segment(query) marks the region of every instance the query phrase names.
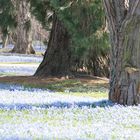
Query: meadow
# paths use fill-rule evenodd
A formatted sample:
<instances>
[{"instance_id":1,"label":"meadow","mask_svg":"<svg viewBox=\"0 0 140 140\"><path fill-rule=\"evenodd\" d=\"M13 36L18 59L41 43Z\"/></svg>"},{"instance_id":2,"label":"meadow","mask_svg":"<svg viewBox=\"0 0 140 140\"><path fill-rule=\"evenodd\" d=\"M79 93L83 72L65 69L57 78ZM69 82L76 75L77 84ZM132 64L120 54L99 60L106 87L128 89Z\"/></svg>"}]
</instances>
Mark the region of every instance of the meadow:
<instances>
[{"instance_id":1,"label":"meadow","mask_svg":"<svg viewBox=\"0 0 140 140\"><path fill-rule=\"evenodd\" d=\"M24 84L16 83L0 82L0 139L3 140L125 140L123 139L132 140L139 140L140 134L140 106L124 106L118 105L113 103L108 100L108 88L106 85L98 83L99 84L89 84L83 83L79 80L62 80L61 82L59 81L47 84L43 88L39 85ZM33 75L40 62L42 59L42 57L34 56L27 56L6 54L10 56L0 55L0 73L1 77L8 76L17 76L21 75L24 76L28 76Z\"/></svg>"}]
</instances>

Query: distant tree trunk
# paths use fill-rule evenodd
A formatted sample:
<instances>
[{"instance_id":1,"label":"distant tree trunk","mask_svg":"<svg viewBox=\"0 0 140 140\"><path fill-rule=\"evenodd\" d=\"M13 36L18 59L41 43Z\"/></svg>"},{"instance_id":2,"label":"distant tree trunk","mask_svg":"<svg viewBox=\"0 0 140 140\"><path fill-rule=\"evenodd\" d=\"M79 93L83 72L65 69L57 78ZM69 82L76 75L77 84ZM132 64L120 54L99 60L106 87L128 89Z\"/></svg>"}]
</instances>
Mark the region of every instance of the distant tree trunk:
<instances>
[{"instance_id":1,"label":"distant tree trunk","mask_svg":"<svg viewBox=\"0 0 140 140\"><path fill-rule=\"evenodd\" d=\"M6 48L8 41L8 35L3 35L2 38L2 48Z\"/></svg>"},{"instance_id":2,"label":"distant tree trunk","mask_svg":"<svg viewBox=\"0 0 140 140\"><path fill-rule=\"evenodd\" d=\"M110 86L109 99L115 102L126 105L130 105L139 104L140 102L140 38L140 1L136 0L131 3L133 1L129 0L103 0L107 18L108 19L110 34L111 43L112 47L111 52L111 65L110 82Z\"/></svg>"},{"instance_id":3,"label":"distant tree trunk","mask_svg":"<svg viewBox=\"0 0 140 140\"><path fill-rule=\"evenodd\" d=\"M46 76L44 77L51 76L66 76L70 74L70 47L69 49L70 38L68 33L62 22L54 15L53 19L53 23L52 28L48 45L48 47L45 53L44 58L42 62L37 70L35 74L35 76Z\"/></svg>"},{"instance_id":4,"label":"distant tree trunk","mask_svg":"<svg viewBox=\"0 0 140 140\"><path fill-rule=\"evenodd\" d=\"M17 21L18 25L17 26L16 37L17 35L16 39L17 39L15 43L15 47L13 48L12 52L16 53L29 54L34 54L35 52L32 46L32 36L31 29L30 25L31 27L31 22L30 20L31 16L30 11L30 7L29 3L25 0L19 0L21 1L17 1L17 10L18 14L17 17Z\"/></svg>"}]
</instances>

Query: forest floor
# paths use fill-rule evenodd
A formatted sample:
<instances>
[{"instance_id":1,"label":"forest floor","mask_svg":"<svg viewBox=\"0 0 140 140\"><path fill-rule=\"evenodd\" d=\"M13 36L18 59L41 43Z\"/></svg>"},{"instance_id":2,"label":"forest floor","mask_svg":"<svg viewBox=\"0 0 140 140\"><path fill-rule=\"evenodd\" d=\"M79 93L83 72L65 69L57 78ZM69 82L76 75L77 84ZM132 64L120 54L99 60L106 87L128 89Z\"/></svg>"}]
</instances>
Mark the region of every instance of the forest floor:
<instances>
[{"instance_id":1,"label":"forest floor","mask_svg":"<svg viewBox=\"0 0 140 140\"><path fill-rule=\"evenodd\" d=\"M33 75L42 59L42 56L15 55L10 54L2 55L1 53L0 58L0 126L0 140L69 140L126 140L139 140L140 136L140 106L124 106L118 105L113 103L108 100L108 79L104 78L88 76L82 76L75 78L71 79L59 78L37 78L30 75Z\"/></svg>"}]
</instances>

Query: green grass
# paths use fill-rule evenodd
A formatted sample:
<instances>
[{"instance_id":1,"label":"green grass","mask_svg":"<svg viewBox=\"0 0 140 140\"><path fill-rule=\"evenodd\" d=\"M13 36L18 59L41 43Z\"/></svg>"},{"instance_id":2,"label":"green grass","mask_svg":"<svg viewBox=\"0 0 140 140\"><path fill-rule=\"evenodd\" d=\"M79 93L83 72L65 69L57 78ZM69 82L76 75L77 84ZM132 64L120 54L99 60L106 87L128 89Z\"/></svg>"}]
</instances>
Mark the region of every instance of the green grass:
<instances>
[{"instance_id":1,"label":"green grass","mask_svg":"<svg viewBox=\"0 0 140 140\"><path fill-rule=\"evenodd\" d=\"M107 98L108 97L108 93L106 92L95 92L85 93L87 92L83 93L77 92L70 93L62 92L57 92L60 94L67 95L71 95L79 97L87 97L98 98L96 99L101 98Z\"/></svg>"},{"instance_id":2,"label":"green grass","mask_svg":"<svg viewBox=\"0 0 140 140\"><path fill-rule=\"evenodd\" d=\"M28 84L24 83L25 87L36 88L44 88L49 89L56 92L69 92L73 93L78 92L84 93L87 92L85 93L98 92L102 92L107 91L107 90L106 86L102 84L103 85L93 85L93 86L86 84L84 84L78 80L65 80L61 82L56 82L44 85L36 84Z\"/></svg>"},{"instance_id":3,"label":"green grass","mask_svg":"<svg viewBox=\"0 0 140 140\"><path fill-rule=\"evenodd\" d=\"M44 139L42 130L47 129L52 131L49 132L55 131L59 131L55 134L57 135L52 135L52 137L48 137L48 139L63 140L69 139L73 139L73 136L72 138L64 137L66 138L61 138L61 134L65 134L65 130L67 134L68 130L69 131L75 135L76 134L72 132L78 130L82 130L80 133L80 137L84 139L105 139L103 138L114 140L121 139L135 139L136 137L134 138L135 134L139 135L140 127L138 123L137 125L137 120L139 123L139 116L131 117L134 115L131 115L135 112L133 109L131 114L131 111L122 111L120 115L119 116L120 110L118 111L117 112L118 108L114 109L110 108L111 109L98 108L92 109L94 108L49 108L51 109L41 110L33 110L35 111L27 110L0 110L0 125L1 129L5 129L7 134L18 134L17 131L19 128L20 135L25 134L25 136L31 136L32 139L35 140L39 139L42 140ZM124 115L128 115L128 123L126 120L124 123L120 120L122 120ZM107 131L106 136L102 135L102 131ZM123 131L126 132L128 131L128 137L124 135ZM35 133L34 129L36 129L39 133ZM116 114L117 113L116 117L111 117ZM122 109L128 110L126 106L125 108ZM79 136L78 131L76 131L76 132ZM117 121L116 119L118 119L118 123ZM136 122L134 121L136 118ZM28 127L23 127L26 126ZM47 132L46 135L48 134Z\"/></svg>"},{"instance_id":4,"label":"green grass","mask_svg":"<svg viewBox=\"0 0 140 140\"><path fill-rule=\"evenodd\" d=\"M2 126L8 122L8 125L13 125L17 126L22 124L24 127L24 123L27 124L33 124L37 123L46 124L48 127L53 128L61 128L62 124L65 125L66 129L69 129L70 122L69 121L70 119L73 126L73 127L77 127L82 124L83 125L90 125L92 121L92 119L87 117L85 121L85 118L80 118L83 119L84 119L84 121L78 120L80 119L75 116L79 116L79 112L82 116L83 114L84 113L80 110L73 110L72 119L71 116L64 114L67 113L69 114L69 111L61 109L57 109L53 111L51 108L50 110L38 111L40 112L36 111L33 112L28 110L18 111L9 110L9 111L0 110L0 116L1 114L0 122L0 126ZM32 140L33 139L37 140L38 139L42 140L43 139L40 134L40 136L36 136L36 135L33 130L29 128L29 129L27 132L24 130L26 133L27 134L32 136ZM60 140L59 135L57 136L52 136L52 139ZM87 138L93 138L94 136L94 134L87 134ZM91 116L89 115L89 117L93 117ZM63 129L60 130L63 131ZM65 119L65 124L64 122ZM66 138L64 139L66 140Z\"/></svg>"},{"instance_id":5,"label":"green grass","mask_svg":"<svg viewBox=\"0 0 140 140\"><path fill-rule=\"evenodd\" d=\"M45 85L29 84L24 83L25 88L36 88L47 89L51 90L60 94L66 95L70 95L86 97L101 98L107 98L108 96L108 90L107 88L102 86L103 85L93 85L93 86L86 84L84 84L78 80L65 80L61 82L57 82Z\"/></svg>"},{"instance_id":6,"label":"green grass","mask_svg":"<svg viewBox=\"0 0 140 140\"><path fill-rule=\"evenodd\" d=\"M54 109L54 112L51 108L50 110L39 110L39 112L37 111L33 111L33 112L29 110L19 110L21 111L15 110L0 110L0 114L1 116L0 120L1 120L0 124L3 124L7 122L10 123L17 123L16 124L20 123L21 119L24 120L24 119L29 122L32 123L37 122L37 121L41 123L45 123L47 122L51 124L52 125L56 125L56 127L59 123L59 121L63 121L64 117L65 110L61 109ZM82 114L81 110L76 110L78 109L74 110L73 109L73 113L74 117L73 115L74 118L73 123L76 124L79 119L80 118L78 118L74 116L79 116L79 113ZM90 114L89 117L86 117L87 120L86 121L90 123L92 121L92 117ZM69 118L71 116L65 116L65 119ZM81 122L84 124L86 124L86 122ZM42 113L42 115L40 115L38 114ZM50 113L51 111L51 115ZM15 121L16 119L16 122Z\"/></svg>"},{"instance_id":7,"label":"green grass","mask_svg":"<svg viewBox=\"0 0 140 140\"><path fill-rule=\"evenodd\" d=\"M26 88L36 88L47 89L51 90L60 94L72 95L77 96L89 97L98 98L107 98L108 94L107 95L108 90L105 85L102 84L90 85L83 83L79 80L69 79L70 80L65 80L57 82L55 82L47 84L43 84L33 83L34 84L28 83L22 83L22 85ZM11 76L15 75L13 76L18 76L18 74L14 73L0 73L0 76ZM24 63L6 63L9 64L26 64ZM17 81L14 81L10 84L20 84L15 82Z\"/></svg>"},{"instance_id":8,"label":"green grass","mask_svg":"<svg viewBox=\"0 0 140 140\"><path fill-rule=\"evenodd\" d=\"M128 129L132 129L138 131L140 131L140 126L137 124L129 124L131 125L123 126Z\"/></svg>"},{"instance_id":9,"label":"green grass","mask_svg":"<svg viewBox=\"0 0 140 140\"><path fill-rule=\"evenodd\" d=\"M19 74L12 72L6 73L0 72L0 77L9 76L14 76L12 75L16 76Z\"/></svg>"}]
</instances>

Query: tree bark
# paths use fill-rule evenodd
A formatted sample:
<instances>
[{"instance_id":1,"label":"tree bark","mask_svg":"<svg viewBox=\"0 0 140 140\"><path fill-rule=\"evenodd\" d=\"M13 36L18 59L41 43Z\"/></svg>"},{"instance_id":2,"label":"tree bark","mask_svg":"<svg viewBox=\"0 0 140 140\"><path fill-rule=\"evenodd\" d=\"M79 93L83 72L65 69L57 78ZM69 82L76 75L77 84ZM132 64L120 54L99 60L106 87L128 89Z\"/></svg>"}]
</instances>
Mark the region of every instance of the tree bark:
<instances>
[{"instance_id":1,"label":"tree bark","mask_svg":"<svg viewBox=\"0 0 140 140\"><path fill-rule=\"evenodd\" d=\"M126 105L130 105L139 104L140 102L140 79L139 81L140 75L140 39L139 41L140 33L140 1L138 0L133 1L123 0L103 0L106 13L109 25L110 34L111 46L112 46L111 53L111 63L110 82L110 86L109 99L115 102Z\"/></svg>"},{"instance_id":2,"label":"tree bark","mask_svg":"<svg viewBox=\"0 0 140 140\"><path fill-rule=\"evenodd\" d=\"M38 68L35 74L35 76L47 77L48 76L66 76L70 74L70 47L69 49L70 38L68 33L62 22L58 19L56 15L54 13L53 22L52 28L48 45L48 47L45 53L44 58L42 62Z\"/></svg>"},{"instance_id":3,"label":"tree bark","mask_svg":"<svg viewBox=\"0 0 140 140\"><path fill-rule=\"evenodd\" d=\"M8 41L8 35L3 35L2 38L2 48L6 48Z\"/></svg>"},{"instance_id":4,"label":"tree bark","mask_svg":"<svg viewBox=\"0 0 140 140\"><path fill-rule=\"evenodd\" d=\"M30 7L29 3L25 0L19 0L21 1L17 1L17 8L16 6L18 14L17 15L17 21L18 25L17 26L16 37L17 35L16 40L17 38L15 45L15 46L12 51L12 52L16 53L29 54L34 54L35 52L32 46L32 36L30 19L31 17L30 11Z\"/></svg>"}]
</instances>

